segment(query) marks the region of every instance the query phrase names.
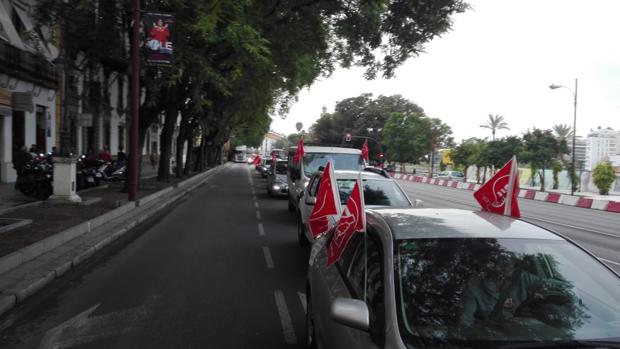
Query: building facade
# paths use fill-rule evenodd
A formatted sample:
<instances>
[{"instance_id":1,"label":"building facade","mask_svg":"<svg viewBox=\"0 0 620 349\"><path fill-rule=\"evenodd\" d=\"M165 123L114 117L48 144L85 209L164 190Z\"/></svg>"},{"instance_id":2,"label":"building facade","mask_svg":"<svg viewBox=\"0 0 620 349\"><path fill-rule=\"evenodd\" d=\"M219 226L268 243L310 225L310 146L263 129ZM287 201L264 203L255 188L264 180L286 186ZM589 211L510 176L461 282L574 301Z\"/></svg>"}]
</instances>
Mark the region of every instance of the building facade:
<instances>
[{"instance_id":1,"label":"building facade","mask_svg":"<svg viewBox=\"0 0 620 349\"><path fill-rule=\"evenodd\" d=\"M616 131L609 127L605 128L599 128L590 132L585 141L586 145L585 160L585 170L592 171L596 166L596 165L602 161L609 161L611 156L620 155L620 132Z\"/></svg>"},{"instance_id":2,"label":"building facade","mask_svg":"<svg viewBox=\"0 0 620 349\"><path fill-rule=\"evenodd\" d=\"M0 183L15 182L17 176L12 163L14 150L24 147L39 152L50 152L57 142L56 126L57 120L57 72L54 61L58 56L58 49L54 44L54 32L48 27L35 27L33 17L35 0L0 0Z\"/></svg>"}]
</instances>

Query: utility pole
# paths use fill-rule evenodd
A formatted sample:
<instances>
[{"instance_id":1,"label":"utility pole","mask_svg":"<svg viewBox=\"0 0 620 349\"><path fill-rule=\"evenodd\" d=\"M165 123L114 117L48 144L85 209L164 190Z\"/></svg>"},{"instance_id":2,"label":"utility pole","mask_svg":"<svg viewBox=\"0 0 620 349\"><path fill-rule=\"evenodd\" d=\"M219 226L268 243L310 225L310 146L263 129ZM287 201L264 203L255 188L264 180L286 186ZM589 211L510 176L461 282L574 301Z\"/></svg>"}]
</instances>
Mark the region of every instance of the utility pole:
<instances>
[{"instance_id":1,"label":"utility pole","mask_svg":"<svg viewBox=\"0 0 620 349\"><path fill-rule=\"evenodd\" d=\"M131 95L130 102L131 122L128 175L128 201L137 201L138 197L138 192L137 188L138 182L138 164L140 151L138 142L139 134L138 130L139 124L140 81L140 57L139 46L140 24L141 20L140 11L140 0L134 0L133 17L133 27L131 41L132 74L131 79Z\"/></svg>"}]
</instances>

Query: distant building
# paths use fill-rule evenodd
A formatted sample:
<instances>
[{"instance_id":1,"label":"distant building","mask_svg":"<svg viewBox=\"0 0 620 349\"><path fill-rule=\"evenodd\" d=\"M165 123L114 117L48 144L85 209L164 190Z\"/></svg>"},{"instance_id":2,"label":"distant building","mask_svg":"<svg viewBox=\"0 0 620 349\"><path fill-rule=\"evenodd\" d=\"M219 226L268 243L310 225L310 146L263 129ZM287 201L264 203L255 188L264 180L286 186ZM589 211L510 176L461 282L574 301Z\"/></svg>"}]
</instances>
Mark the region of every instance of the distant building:
<instances>
[{"instance_id":1,"label":"distant building","mask_svg":"<svg viewBox=\"0 0 620 349\"><path fill-rule=\"evenodd\" d=\"M575 160L577 165L576 168L579 169L584 169L586 158L586 140L579 136L575 136ZM570 154L572 157L572 138L568 143L569 148L571 152Z\"/></svg>"},{"instance_id":2,"label":"distant building","mask_svg":"<svg viewBox=\"0 0 620 349\"><path fill-rule=\"evenodd\" d=\"M594 169L599 162L603 161L609 161L612 156L620 155L620 132L616 131L609 127L605 128L598 127L598 129L590 132L585 141L586 145L585 150L585 169L590 171Z\"/></svg>"},{"instance_id":3,"label":"distant building","mask_svg":"<svg viewBox=\"0 0 620 349\"><path fill-rule=\"evenodd\" d=\"M279 141L279 140L283 140L286 139L286 136L271 130L264 136L264 138L259 149L259 153L264 155L265 156L269 155L271 152L271 150L275 148L275 143Z\"/></svg>"}]
</instances>

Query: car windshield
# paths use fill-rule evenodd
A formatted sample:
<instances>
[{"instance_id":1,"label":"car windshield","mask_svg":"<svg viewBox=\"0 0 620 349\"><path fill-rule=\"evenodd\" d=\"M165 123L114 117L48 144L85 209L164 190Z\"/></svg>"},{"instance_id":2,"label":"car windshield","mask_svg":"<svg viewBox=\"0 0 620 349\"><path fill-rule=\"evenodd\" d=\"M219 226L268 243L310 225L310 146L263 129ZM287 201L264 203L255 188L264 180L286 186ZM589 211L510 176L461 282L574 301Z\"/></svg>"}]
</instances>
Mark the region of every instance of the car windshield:
<instances>
[{"instance_id":1,"label":"car windshield","mask_svg":"<svg viewBox=\"0 0 620 349\"><path fill-rule=\"evenodd\" d=\"M359 171L363 169L364 165L361 155L359 154L331 153L306 153L303 158L304 162L304 172L307 177L311 176L320 169L318 168L326 165L328 161L331 161L335 170L348 170Z\"/></svg>"},{"instance_id":2,"label":"car windshield","mask_svg":"<svg viewBox=\"0 0 620 349\"><path fill-rule=\"evenodd\" d=\"M275 170L276 174L281 174L286 175L287 173L288 164L287 161L277 161Z\"/></svg>"},{"instance_id":3,"label":"car windshield","mask_svg":"<svg viewBox=\"0 0 620 349\"><path fill-rule=\"evenodd\" d=\"M382 206L389 206L396 207L411 206L405 195L395 183L389 180L363 179L364 193L364 197L365 205L369 206L373 205ZM352 191L356 181L355 179L337 179L337 185L338 185L341 202L344 205L347 201Z\"/></svg>"},{"instance_id":4,"label":"car windshield","mask_svg":"<svg viewBox=\"0 0 620 349\"><path fill-rule=\"evenodd\" d=\"M406 343L412 346L465 346L475 348L494 348L500 345L544 341L585 340L599 340L620 341L620 279L592 257L570 243L562 240L504 239L441 238L433 239L399 240L395 244L395 270L398 318L401 336Z\"/></svg>"}]
</instances>

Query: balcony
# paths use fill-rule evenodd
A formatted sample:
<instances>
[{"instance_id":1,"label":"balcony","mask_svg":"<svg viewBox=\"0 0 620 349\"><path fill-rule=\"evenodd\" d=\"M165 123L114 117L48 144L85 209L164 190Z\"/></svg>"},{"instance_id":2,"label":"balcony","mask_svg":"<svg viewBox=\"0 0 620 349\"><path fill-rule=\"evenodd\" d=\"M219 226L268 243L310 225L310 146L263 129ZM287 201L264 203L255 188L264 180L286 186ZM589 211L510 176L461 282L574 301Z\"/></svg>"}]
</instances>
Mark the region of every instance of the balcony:
<instances>
[{"instance_id":1,"label":"balcony","mask_svg":"<svg viewBox=\"0 0 620 349\"><path fill-rule=\"evenodd\" d=\"M56 89L57 85L56 70L55 65L44 58L36 55L29 52L23 51L5 42L0 40L0 72L13 76L25 81L31 82L44 87L52 89Z\"/></svg>"}]
</instances>

